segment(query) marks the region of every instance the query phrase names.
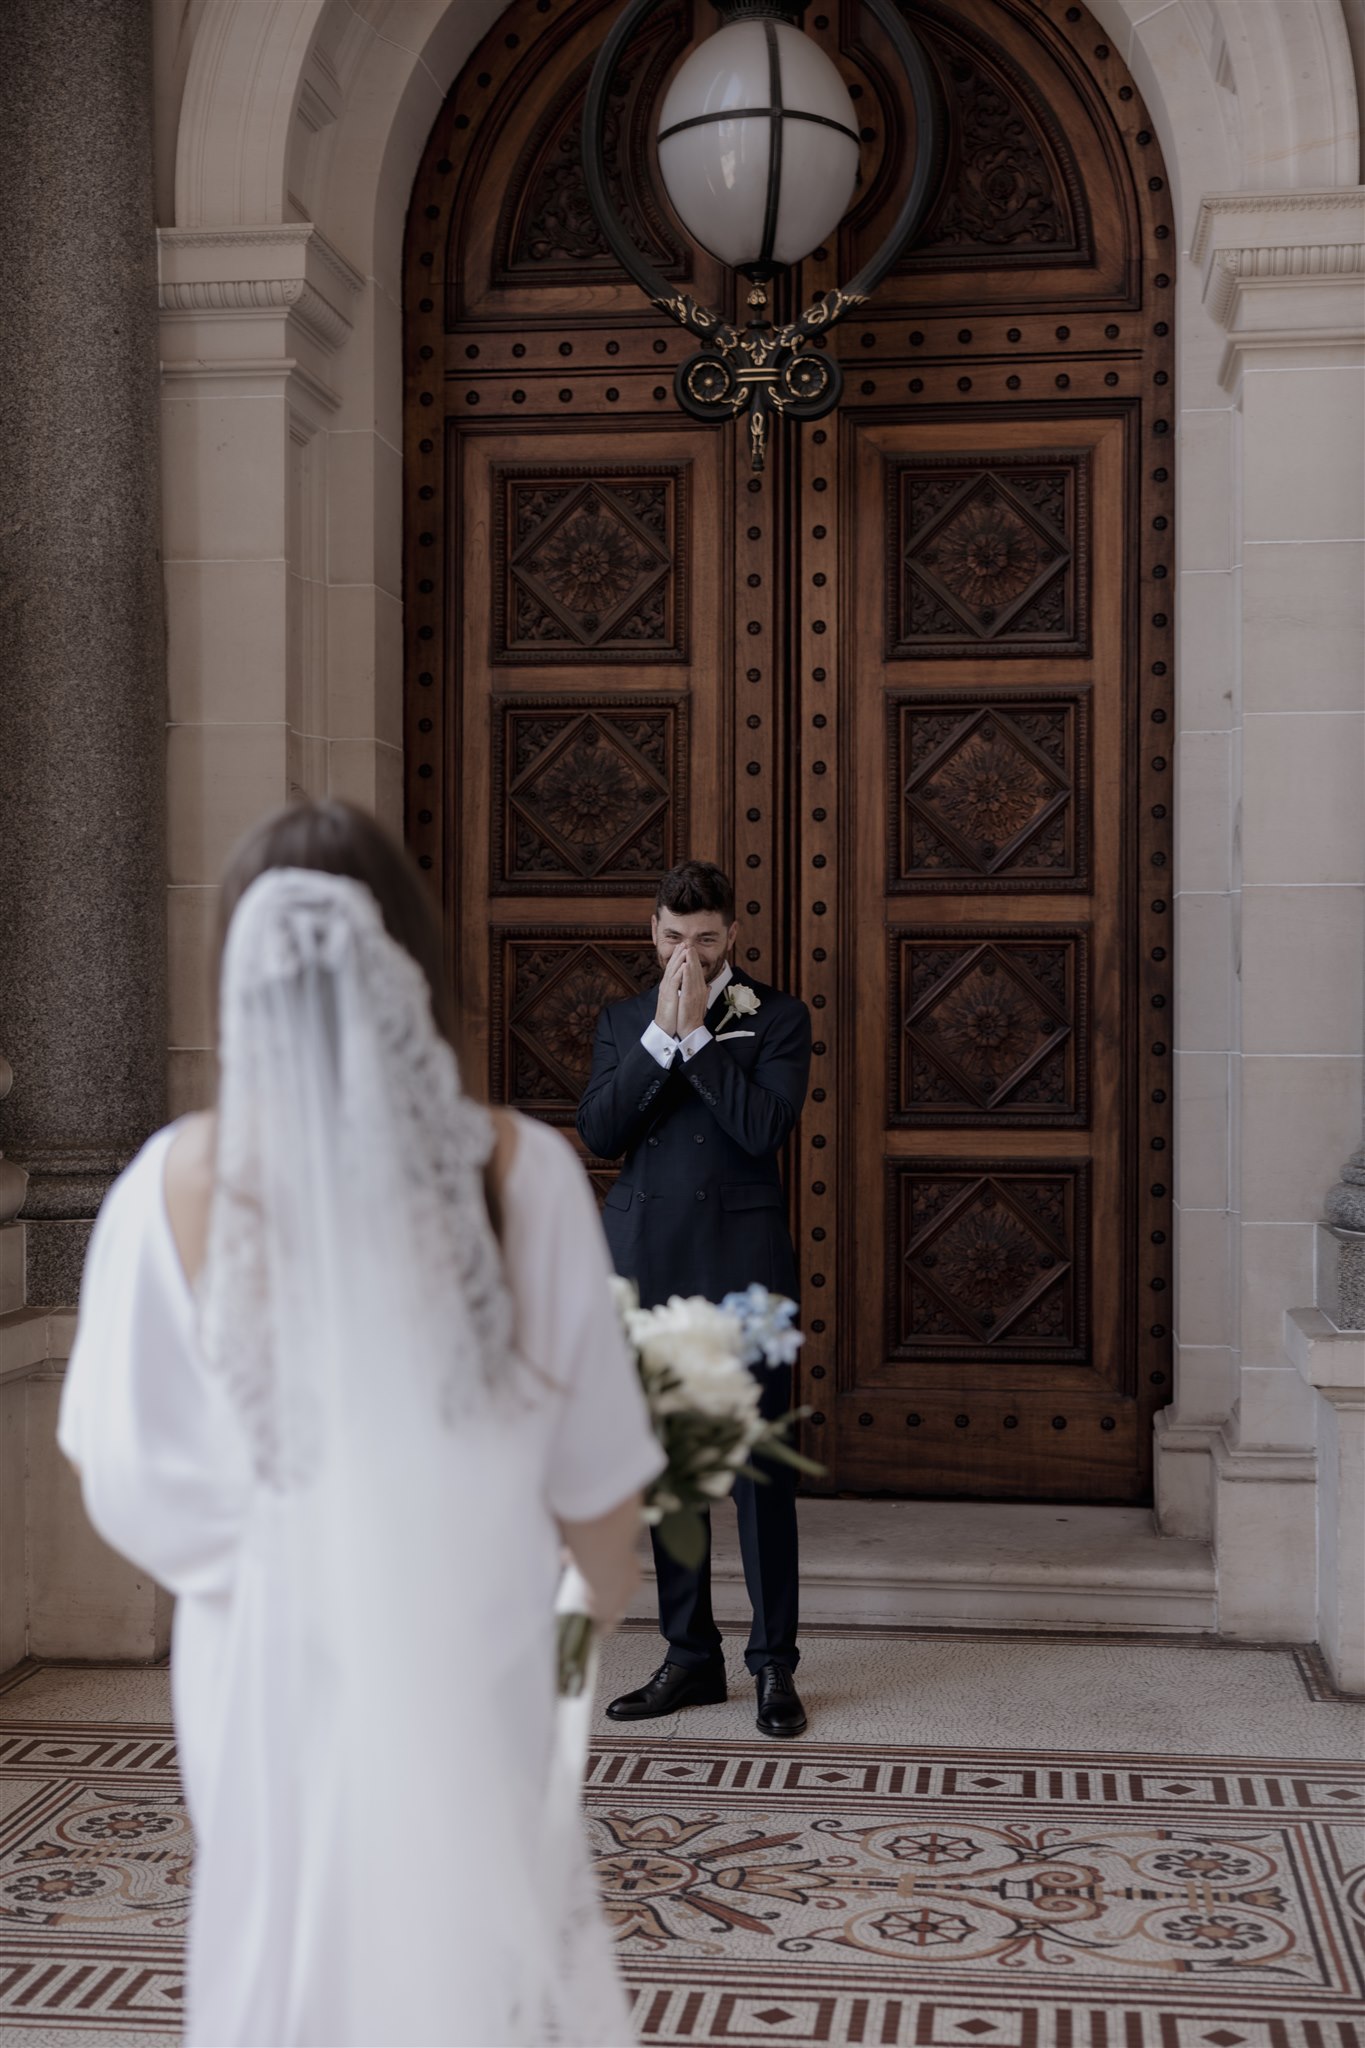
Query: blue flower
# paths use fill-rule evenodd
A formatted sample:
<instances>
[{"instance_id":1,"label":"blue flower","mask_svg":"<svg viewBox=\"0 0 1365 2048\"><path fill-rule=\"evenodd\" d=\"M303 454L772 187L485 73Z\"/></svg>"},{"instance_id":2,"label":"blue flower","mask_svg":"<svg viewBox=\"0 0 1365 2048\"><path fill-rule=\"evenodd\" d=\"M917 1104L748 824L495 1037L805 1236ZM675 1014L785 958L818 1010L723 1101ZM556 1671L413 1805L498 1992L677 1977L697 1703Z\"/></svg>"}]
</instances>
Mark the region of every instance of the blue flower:
<instances>
[{"instance_id":1,"label":"blue flower","mask_svg":"<svg viewBox=\"0 0 1365 2048\"><path fill-rule=\"evenodd\" d=\"M721 1308L739 1319L744 1347L744 1362L748 1365L765 1365L769 1368L794 1364L805 1336L794 1327L796 1304L789 1298L772 1294L767 1288L755 1283L746 1290L733 1292L724 1298Z\"/></svg>"}]
</instances>

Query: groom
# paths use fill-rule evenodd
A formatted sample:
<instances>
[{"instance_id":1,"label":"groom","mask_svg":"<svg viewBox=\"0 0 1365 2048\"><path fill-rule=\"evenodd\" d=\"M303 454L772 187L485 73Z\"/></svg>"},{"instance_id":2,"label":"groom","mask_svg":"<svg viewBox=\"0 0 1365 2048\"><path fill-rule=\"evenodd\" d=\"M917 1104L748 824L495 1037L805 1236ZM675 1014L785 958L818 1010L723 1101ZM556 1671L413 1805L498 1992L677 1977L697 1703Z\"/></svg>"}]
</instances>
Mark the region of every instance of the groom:
<instances>
[{"instance_id":1,"label":"groom","mask_svg":"<svg viewBox=\"0 0 1365 2048\"><path fill-rule=\"evenodd\" d=\"M737 933L732 885L710 862L688 861L668 872L660 886L651 929L662 976L656 988L606 1008L597 1022L591 1077L578 1111L577 1128L590 1151L602 1159L624 1155L623 1171L607 1196L604 1223L617 1272L636 1281L644 1307L675 1294L720 1298L755 1282L794 1298L798 1276L777 1161L805 1100L811 1054L810 1016L801 1001L750 979L730 964ZM734 1488L745 1577L754 1612L746 1660L757 1687L757 1727L766 1734L786 1738L803 1732L807 1720L795 1686L798 1580L795 1478L790 1468L769 1462L766 1485L740 1479ZM697 1571L676 1564L654 1537L660 1621L667 1659L644 1686L613 1701L606 1711L614 1720L648 1719L727 1698L721 1638L712 1613L709 1553ZM790 1407L790 1367L763 1372L763 1414L776 1417Z\"/></svg>"}]
</instances>

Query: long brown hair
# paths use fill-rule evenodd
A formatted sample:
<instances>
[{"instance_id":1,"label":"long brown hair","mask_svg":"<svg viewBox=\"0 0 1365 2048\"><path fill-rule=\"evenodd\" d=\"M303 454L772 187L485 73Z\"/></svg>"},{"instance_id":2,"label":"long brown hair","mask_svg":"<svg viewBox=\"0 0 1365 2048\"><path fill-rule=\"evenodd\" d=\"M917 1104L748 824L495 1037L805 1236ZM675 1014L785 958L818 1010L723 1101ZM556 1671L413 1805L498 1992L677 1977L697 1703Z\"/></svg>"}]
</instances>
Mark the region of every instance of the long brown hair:
<instances>
[{"instance_id":1,"label":"long brown hair","mask_svg":"<svg viewBox=\"0 0 1365 2048\"><path fill-rule=\"evenodd\" d=\"M240 840L229 859L221 884L215 982L219 974L228 927L239 900L258 877L275 867L314 870L350 877L364 884L377 900L387 933L419 964L430 986L433 1012L439 1029L449 1038L453 1019L444 972L441 932L430 894L411 858L397 840L369 814L342 800L296 801L263 819Z\"/></svg>"}]
</instances>

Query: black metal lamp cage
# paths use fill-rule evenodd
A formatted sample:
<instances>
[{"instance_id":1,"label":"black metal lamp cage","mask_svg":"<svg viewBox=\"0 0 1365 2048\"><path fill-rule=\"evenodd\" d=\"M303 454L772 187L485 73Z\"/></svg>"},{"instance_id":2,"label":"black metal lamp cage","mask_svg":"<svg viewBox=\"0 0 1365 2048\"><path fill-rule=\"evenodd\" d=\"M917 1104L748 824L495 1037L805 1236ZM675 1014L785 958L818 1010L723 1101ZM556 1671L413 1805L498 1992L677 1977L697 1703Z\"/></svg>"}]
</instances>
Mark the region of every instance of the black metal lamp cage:
<instances>
[{"instance_id":1,"label":"black metal lamp cage","mask_svg":"<svg viewBox=\"0 0 1365 2048\"><path fill-rule=\"evenodd\" d=\"M933 192L941 126L938 97L924 50L893 0L863 0L887 36L908 82L915 120L915 161L897 216L880 247L849 283L818 294L795 318L775 325L768 316L770 282L786 267L776 254L785 154L802 123L813 123L859 142L856 131L836 116L786 102L778 30L798 28L808 0L712 0L726 27L746 21L761 25L767 52L767 102L707 109L661 128L660 146L687 129L758 119L768 123L768 159L759 238L754 255L734 264L749 280L750 319L743 330L685 292L672 289L637 247L611 201L604 157L610 88L625 48L643 22L663 0L630 0L602 45L590 78L583 117L583 163L589 199L610 251L650 302L699 339L702 347L677 365L674 388L681 407L696 418L718 424L745 414L752 467L763 469L774 417L815 420L838 405L843 381L839 363L813 344L841 318L867 301L922 226Z\"/></svg>"}]
</instances>

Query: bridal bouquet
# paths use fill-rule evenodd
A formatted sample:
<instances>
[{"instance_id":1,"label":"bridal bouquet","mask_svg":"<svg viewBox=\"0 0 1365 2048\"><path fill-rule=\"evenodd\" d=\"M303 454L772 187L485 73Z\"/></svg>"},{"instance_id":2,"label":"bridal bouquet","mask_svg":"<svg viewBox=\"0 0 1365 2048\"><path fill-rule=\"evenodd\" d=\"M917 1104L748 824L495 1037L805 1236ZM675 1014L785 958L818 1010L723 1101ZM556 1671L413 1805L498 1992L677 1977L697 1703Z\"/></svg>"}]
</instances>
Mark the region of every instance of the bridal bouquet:
<instances>
[{"instance_id":1,"label":"bridal bouquet","mask_svg":"<svg viewBox=\"0 0 1365 2048\"><path fill-rule=\"evenodd\" d=\"M794 1327L795 1303L756 1285L715 1304L702 1297L672 1297L658 1308L641 1309L633 1282L613 1281L618 1309L635 1355L653 1426L667 1457L667 1467L648 1489L644 1514L673 1558L694 1569L705 1555L704 1510L729 1493L739 1475L765 1482L752 1461L759 1454L818 1477L823 1468L795 1451L787 1437L801 1410L769 1422L760 1415L761 1385L750 1367L792 1364L805 1337ZM584 1690L590 1663L592 1624L587 1614L568 1611L559 1620L559 1691L573 1697Z\"/></svg>"}]
</instances>

